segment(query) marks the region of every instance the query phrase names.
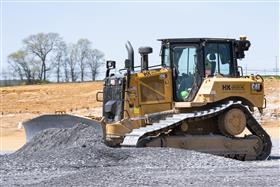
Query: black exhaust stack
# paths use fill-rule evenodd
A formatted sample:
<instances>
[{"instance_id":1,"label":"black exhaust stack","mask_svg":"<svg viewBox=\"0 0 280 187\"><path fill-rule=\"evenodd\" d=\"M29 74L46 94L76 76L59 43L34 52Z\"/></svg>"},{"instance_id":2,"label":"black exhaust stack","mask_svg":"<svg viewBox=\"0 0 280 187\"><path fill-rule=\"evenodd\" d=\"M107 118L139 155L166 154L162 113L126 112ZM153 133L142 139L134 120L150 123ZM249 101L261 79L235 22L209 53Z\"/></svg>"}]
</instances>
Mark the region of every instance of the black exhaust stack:
<instances>
[{"instance_id":1,"label":"black exhaust stack","mask_svg":"<svg viewBox=\"0 0 280 187\"><path fill-rule=\"evenodd\" d=\"M148 58L148 54L152 53L153 51L154 50L150 47L140 47L139 50L139 52L141 56L141 71L149 70L148 69L149 65Z\"/></svg>"},{"instance_id":2,"label":"black exhaust stack","mask_svg":"<svg viewBox=\"0 0 280 187\"><path fill-rule=\"evenodd\" d=\"M128 52L128 60L125 61L125 67L131 71L134 71L134 51L132 46L130 42L128 40L125 46Z\"/></svg>"}]
</instances>

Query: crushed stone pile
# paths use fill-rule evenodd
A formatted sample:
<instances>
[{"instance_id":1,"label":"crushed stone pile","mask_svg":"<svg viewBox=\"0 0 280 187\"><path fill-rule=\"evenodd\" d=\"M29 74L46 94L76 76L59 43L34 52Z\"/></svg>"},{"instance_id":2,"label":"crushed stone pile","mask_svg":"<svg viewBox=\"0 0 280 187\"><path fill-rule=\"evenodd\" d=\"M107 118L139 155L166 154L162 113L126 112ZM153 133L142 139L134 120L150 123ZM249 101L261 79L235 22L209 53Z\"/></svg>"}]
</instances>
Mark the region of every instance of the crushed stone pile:
<instances>
[{"instance_id":1,"label":"crushed stone pile","mask_svg":"<svg viewBox=\"0 0 280 187\"><path fill-rule=\"evenodd\" d=\"M40 153L43 151L53 151L59 149L66 149L76 147L83 147L90 146L94 147L101 146L106 146L101 143L102 139L102 131L99 125L95 126L90 126L83 124L78 124L72 128L58 129L52 128L54 129L48 129L39 133L30 141L21 148L14 154L21 154L30 155L34 154L38 152Z\"/></svg>"},{"instance_id":2,"label":"crushed stone pile","mask_svg":"<svg viewBox=\"0 0 280 187\"><path fill-rule=\"evenodd\" d=\"M70 129L49 129L42 132L37 135L29 142L19 150L13 154L0 156L0 166L1 186L39 186L44 185L48 186L52 185L57 186L143 186L181 186L194 185L199 186L206 185L224 185L228 186L243 185L247 185L260 186L265 185L276 186L280 183L279 174L279 161L249 162L242 162L217 156L186 150L167 148L109 148L102 143L102 132L99 126L89 126L82 124L78 124ZM267 173L264 178L264 173Z\"/></svg>"}]
</instances>

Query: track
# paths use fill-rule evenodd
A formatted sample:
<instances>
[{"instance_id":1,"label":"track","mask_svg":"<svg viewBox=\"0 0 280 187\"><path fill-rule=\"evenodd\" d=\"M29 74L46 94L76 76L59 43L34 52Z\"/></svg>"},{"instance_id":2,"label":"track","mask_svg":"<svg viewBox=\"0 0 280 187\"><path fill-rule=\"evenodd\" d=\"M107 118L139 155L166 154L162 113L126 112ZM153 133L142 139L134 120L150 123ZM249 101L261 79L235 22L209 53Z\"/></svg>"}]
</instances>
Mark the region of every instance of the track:
<instances>
[{"instance_id":1,"label":"track","mask_svg":"<svg viewBox=\"0 0 280 187\"><path fill-rule=\"evenodd\" d=\"M272 144L269 136L255 119L250 112L246 106L242 105L241 101L234 102L233 100L228 102L209 109L200 111L196 111L192 113L185 113L175 114L174 113L172 117L168 117L164 120L162 120L157 123L136 129L135 129L130 133L125 136L122 146L139 147L143 146L143 140L148 137L157 135L158 136L167 132L173 129L178 126L184 121L188 122L202 120L214 117L219 115L233 108L237 108L242 110L246 115L246 119L247 123L246 126L249 131L254 135L258 136L262 140L263 146L262 150L260 154L256 156L256 160L264 160L270 155ZM229 157L238 158L240 155L223 155Z\"/></svg>"}]
</instances>

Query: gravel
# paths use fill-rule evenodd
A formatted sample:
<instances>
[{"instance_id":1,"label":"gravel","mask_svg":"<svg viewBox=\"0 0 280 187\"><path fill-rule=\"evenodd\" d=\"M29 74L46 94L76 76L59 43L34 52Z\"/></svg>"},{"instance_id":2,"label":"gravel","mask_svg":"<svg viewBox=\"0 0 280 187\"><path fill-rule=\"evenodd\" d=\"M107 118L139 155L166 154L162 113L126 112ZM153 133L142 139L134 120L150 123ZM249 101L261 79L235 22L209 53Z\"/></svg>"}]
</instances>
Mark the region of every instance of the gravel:
<instances>
[{"instance_id":1,"label":"gravel","mask_svg":"<svg viewBox=\"0 0 280 187\"><path fill-rule=\"evenodd\" d=\"M279 159L275 159L266 161L243 162L212 155L186 150L167 148L110 148L105 146L102 142L101 130L99 126L88 126L83 124L79 124L70 129L49 129L42 132L37 135L23 147L15 153L7 155L0 155L0 174L1 178L0 182L1 186L186 186L190 185L199 186L276 186L280 183L279 171L280 165Z\"/></svg>"}]
</instances>

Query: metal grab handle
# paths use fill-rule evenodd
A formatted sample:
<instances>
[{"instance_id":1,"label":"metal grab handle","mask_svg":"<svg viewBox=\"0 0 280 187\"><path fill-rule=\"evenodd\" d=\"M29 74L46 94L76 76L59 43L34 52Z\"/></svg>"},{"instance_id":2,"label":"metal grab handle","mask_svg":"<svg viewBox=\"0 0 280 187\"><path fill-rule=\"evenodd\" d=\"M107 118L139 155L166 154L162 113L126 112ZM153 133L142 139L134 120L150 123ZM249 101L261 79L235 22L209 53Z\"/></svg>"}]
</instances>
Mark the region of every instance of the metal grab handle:
<instances>
[{"instance_id":1,"label":"metal grab handle","mask_svg":"<svg viewBox=\"0 0 280 187\"><path fill-rule=\"evenodd\" d=\"M103 100L99 100L99 96L98 98L99 94L103 94L104 93L100 91L96 93L96 101L99 102L103 102Z\"/></svg>"},{"instance_id":2,"label":"metal grab handle","mask_svg":"<svg viewBox=\"0 0 280 187\"><path fill-rule=\"evenodd\" d=\"M261 108L265 109L267 105L267 101L265 97L264 98L264 106Z\"/></svg>"},{"instance_id":3,"label":"metal grab handle","mask_svg":"<svg viewBox=\"0 0 280 187\"><path fill-rule=\"evenodd\" d=\"M257 80L261 79L261 82L264 82L264 80L262 76L258 74L255 76Z\"/></svg>"}]
</instances>

